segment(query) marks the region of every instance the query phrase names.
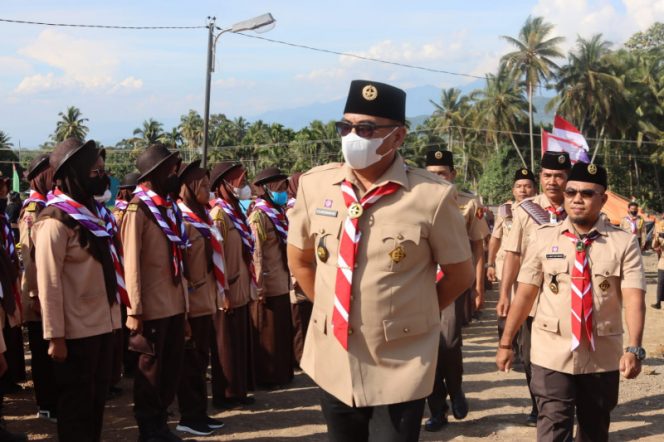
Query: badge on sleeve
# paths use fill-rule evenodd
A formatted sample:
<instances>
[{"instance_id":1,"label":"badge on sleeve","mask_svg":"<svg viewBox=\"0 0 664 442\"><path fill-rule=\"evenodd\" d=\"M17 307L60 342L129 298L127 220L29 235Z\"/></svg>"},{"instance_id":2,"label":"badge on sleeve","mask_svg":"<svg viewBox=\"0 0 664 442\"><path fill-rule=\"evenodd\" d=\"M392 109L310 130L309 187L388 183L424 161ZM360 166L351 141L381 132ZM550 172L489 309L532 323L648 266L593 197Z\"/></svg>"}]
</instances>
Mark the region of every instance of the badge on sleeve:
<instances>
[{"instance_id":1,"label":"badge on sleeve","mask_svg":"<svg viewBox=\"0 0 664 442\"><path fill-rule=\"evenodd\" d=\"M132 203L128 205L127 210L129 212L136 212L138 208L138 205L136 203Z\"/></svg>"}]
</instances>

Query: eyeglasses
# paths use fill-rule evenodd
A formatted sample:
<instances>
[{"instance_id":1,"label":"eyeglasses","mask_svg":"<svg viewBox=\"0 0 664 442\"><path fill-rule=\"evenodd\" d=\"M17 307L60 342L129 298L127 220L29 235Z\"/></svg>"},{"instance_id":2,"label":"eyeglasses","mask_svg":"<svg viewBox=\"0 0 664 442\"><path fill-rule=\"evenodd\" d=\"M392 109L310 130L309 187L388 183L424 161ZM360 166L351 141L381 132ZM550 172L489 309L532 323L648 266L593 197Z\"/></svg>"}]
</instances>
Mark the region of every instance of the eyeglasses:
<instances>
[{"instance_id":1,"label":"eyeglasses","mask_svg":"<svg viewBox=\"0 0 664 442\"><path fill-rule=\"evenodd\" d=\"M357 135L363 138L372 138L373 135L376 129L385 128L392 128L399 127L399 125L378 125L371 123L365 123L353 124L346 122L341 121L334 123L338 134L343 137L351 133L354 128Z\"/></svg>"},{"instance_id":2,"label":"eyeglasses","mask_svg":"<svg viewBox=\"0 0 664 442\"><path fill-rule=\"evenodd\" d=\"M572 188L566 188L564 192L566 197L572 199L576 197L577 193L581 194L583 199L590 199L596 195L601 195L603 192L596 191L591 189L583 189L579 190Z\"/></svg>"},{"instance_id":3,"label":"eyeglasses","mask_svg":"<svg viewBox=\"0 0 664 442\"><path fill-rule=\"evenodd\" d=\"M93 174L100 177L106 175L106 172L104 168L101 168L97 169L92 169L91 172Z\"/></svg>"}]
</instances>

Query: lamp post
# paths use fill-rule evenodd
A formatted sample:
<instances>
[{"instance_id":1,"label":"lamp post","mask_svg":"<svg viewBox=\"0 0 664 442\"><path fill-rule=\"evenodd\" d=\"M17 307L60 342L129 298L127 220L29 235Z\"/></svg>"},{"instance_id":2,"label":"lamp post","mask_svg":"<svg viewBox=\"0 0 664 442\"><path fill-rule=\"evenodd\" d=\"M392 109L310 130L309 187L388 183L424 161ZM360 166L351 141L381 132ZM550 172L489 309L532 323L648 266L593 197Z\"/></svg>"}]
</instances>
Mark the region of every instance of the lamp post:
<instances>
[{"instance_id":1,"label":"lamp post","mask_svg":"<svg viewBox=\"0 0 664 442\"><path fill-rule=\"evenodd\" d=\"M236 23L229 28L225 29L217 28L215 25L216 17L208 17L208 42L205 97L204 118L204 129L203 152L202 164L203 168L207 168L207 159L209 140L209 128L211 75L214 70L216 44L220 36L227 32L241 32L251 30L258 32L265 32L271 30L274 26L276 21L269 12L256 17ZM215 36L215 30L221 31Z\"/></svg>"}]
</instances>

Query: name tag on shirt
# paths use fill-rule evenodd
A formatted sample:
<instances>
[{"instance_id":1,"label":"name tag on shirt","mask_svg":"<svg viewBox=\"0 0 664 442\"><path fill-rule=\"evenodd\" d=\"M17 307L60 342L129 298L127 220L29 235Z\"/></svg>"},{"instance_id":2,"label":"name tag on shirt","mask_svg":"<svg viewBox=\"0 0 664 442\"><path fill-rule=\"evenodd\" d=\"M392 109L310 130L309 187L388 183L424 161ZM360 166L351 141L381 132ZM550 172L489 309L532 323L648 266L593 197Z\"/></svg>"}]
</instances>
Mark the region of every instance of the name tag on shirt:
<instances>
[{"instance_id":1,"label":"name tag on shirt","mask_svg":"<svg viewBox=\"0 0 664 442\"><path fill-rule=\"evenodd\" d=\"M338 211L336 210L327 209L323 208L317 208L315 213L318 215L330 217L337 217L338 215Z\"/></svg>"},{"instance_id":2,"label":"name tag on shirt","mask_svg":"<svg viewBox=\"0 0 664 442\"><path fill-rule=\"evenodd\" d=\"M555 253L553 254L546 254L546 259L563 259L567 256L565 254L559 253Z\"/></svg>"}]
</instances>

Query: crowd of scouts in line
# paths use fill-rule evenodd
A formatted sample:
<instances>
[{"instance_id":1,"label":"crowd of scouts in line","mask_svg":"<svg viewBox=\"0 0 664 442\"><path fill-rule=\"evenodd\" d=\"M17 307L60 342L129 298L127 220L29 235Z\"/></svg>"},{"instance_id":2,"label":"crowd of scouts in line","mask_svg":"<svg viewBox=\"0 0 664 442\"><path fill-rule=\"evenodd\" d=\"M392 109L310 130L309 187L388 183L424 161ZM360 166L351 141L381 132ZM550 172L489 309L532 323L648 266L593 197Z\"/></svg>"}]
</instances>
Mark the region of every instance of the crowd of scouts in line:
<instances>
[{"instance_id":1,"label":"crowd of scouts in line","mask_svg":"<svg viewBox=\"0 0 664 442\"><path fill-rule=\"evenodd\" d=\"M307 190L298 191L300 174L289 177L273 166L260 172L249 186L244 166L236 162L221 162L208 171L197 161L185 164L162 144L150 145L136 160L137 171L124 177L113 212L102 204L109 187L104 151L91 141L68 139L31 163L26 175L32 189L18 220L20 237L15 246L8 220L0 216L3 244L1 258L3 336L3 382L10 386L20 379L22 352L21 323L27 324L38 417L56 421L60 441L100 441L106 399L119 393L117 386L122 374L134 376L133 407L141 441L181 441L167 426L169 407L177 396L180 419L176 430L196 435L209 435L225 425L208 415L206 371L211 366L212 404L221 410L253 404L252 389L287 386L301 361L308 324L312 322L302 367L323 389L322 405L331 440L372 440L370 420L375 420L387 440L417 440L425 395L431 412L424 429L437 432L447 425L450 410L456 419L466 418L469 406L462 388L463 371L461 330L484 306L485 279L500 282L498 367L510 368L514 350L523 362L533 404L525 423L538 426L538 436L562 440L571 435L576 405L581 440L606 440L611 410L617 400L617 359L622 343L622 319L615 309L619 293L637 299L644 289L642 259L632 253L630 237L616 233L597 209L595 224L578 238L583 220L568 218L563 199L603 197L607 172L594 164L573 166L565 153L548 153L542 156L540 177L543 193L536 196L537 178L526 168L514 172L513 202L501 205L491 230L477 196L461 191L450 193L456 177L452 152L435 148L426 153L426 173L407 167L396 153L381 177L400 182L407 178L443 194L440 207L429 204L425 192L410 202L427 209L393 213L388 219L422 217L435 210L435 221L449 229L429 232L427 239L439 265L438 286L452 285L441 312L430 325L414 322L416 315L393 321L380 319L380 344L365 349L349 343L369 339L366 329L353 327L353 269L364 267L369 256L355 255L362 240L360 217L383 196L402 192L396 185L379 186L358 200L352 187L352 170L365 170L385 158L375 151L404 124L405 92L381 83L353 81L343 119L337 125L347 166L325 166L308 173ZM393 244L385 257L391 275L411 272L414 261L429 266L418 231L383 224L382 244ZM567 331L557 317L569 316L571 305L549 300L560 292L589 291L588 249L595 272L592 283L604 292L606 305L596 313L598 324L593 333L592 306L572 302L572 317L585 317ZM639 374L634 361L646 357L640 345L643 324L630 303L630 343L619 368L627 378ZM570 239L545 251L544 265L524 249L539 247L537 226L557 226L543 232ZM368 364L381 346L399 348L395 356L405 364ZM319 196L341 184L348 219L340 225L338 200ZM468 285L446 270L467 262L473 265ZM401 423L380 416L381 404L400 404ZM572 406L544 400L554 387L571 395ZM330 319L311 303L315 278L319 303L327 302L334 311ZM387 389L380 382L408 372L400 389ZM585 282L577 287L566 260L574 258ZM365 433L350 415L367 408ZM366 123L367 117L389 118L402 124L380 125ZM1 429L0 440L26 440L26 436ZM604 249L620 257L614 262L592 258ZM566 188L567 180L595 186L599 190ZM430 344L437 346L437 361L422 363L419 358L430 356ZM601 374L583 382L559 374ZM569 392L571 383L577 390L601 388L600 395ZM424 348L416 341L427 337L426 351L409 359L405 355ZM296 197L318 192L322 194L296 205ZM378 128L392 129L384 138L371 138ZM375 288L364 293L362 302L373 302ZM383 276L363 271L360 281ZM611 239L588 248L601 234ZM0 199L7 193L7 182L1 182ZM328 318L335 334L327 338ZM346 357L351 366L338 372ZM541 332L552 326L555 336ZM516 287L524 294L515 300ZM324 207L309 206L314 199ZM361 385L352 380L362 375Z\"/></svg>"}]
</instances>

